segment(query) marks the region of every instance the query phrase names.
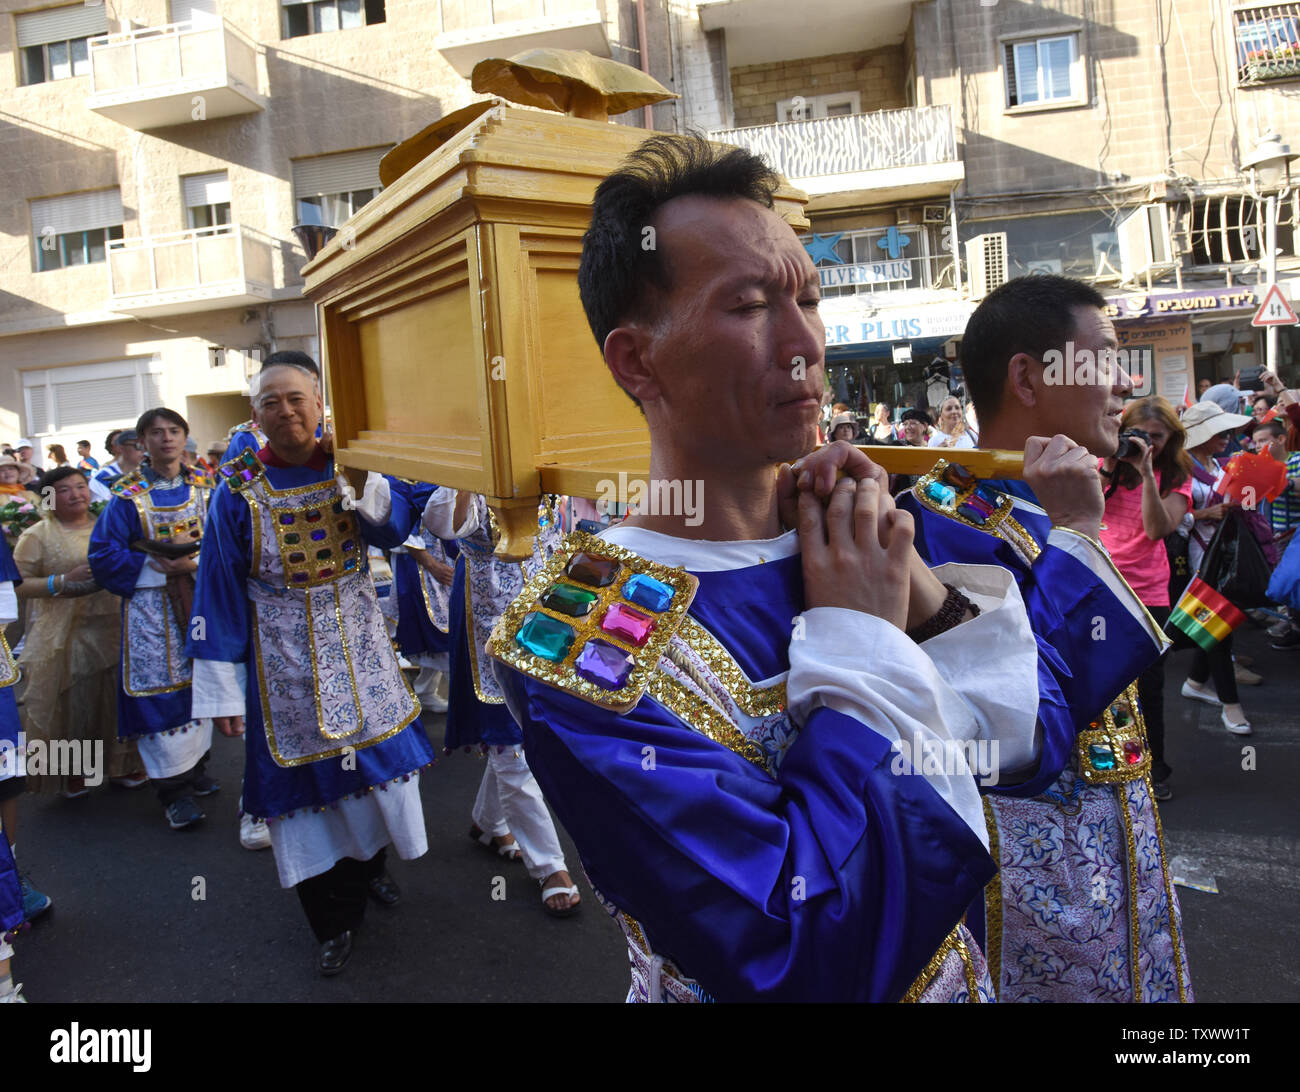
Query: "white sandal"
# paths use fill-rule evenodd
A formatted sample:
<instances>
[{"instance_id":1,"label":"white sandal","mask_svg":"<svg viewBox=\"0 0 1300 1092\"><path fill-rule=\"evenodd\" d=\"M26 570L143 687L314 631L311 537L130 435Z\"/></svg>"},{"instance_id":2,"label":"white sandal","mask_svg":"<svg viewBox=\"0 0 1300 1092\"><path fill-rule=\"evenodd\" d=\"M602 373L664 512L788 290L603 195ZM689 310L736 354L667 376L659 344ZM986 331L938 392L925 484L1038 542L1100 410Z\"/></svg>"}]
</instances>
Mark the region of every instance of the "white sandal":
<instances>
[{"instance_id":1,"label":"white sandal","mask_svg":"<svg viewBox=\"0 0 1300 1092\"><path fill-rule=\"evenodd\" d=\"M1225 710L1221 715L1221 721L1223 725L1230 733L1241 736L1251 735L1253 731L1252 727L1249 722L1244 720L1235 724L1230 722Z\"/></svg>"},{"instance_id":2,"label":"white sandal","mask_svg":"<svg viewBox=\"0 0 1300 1092\"><path fill-rule=\"evenodd\" d=\"M483 831L474 824L468 834L470 838L486 848L495 852L497 856L513 862L522 860L522 852L517 841L503 844L496 842L496 836Z\"/></svg>"},{"instance_id":3,"label":"white sandal","mask_svg":"<svg viewBox=\"0 0 1300 1092\"><path fill-rule=\"evenodd\" d=\"M557 917L568 917L578 912L581 906L581 901L571 901L569 906L563 909L554 908L546 901L550 898L562 895L567 896L572 900L579 900L579 888L575 885L566 886L554 886L541 889L541 896L544 908L549 915Z\"/></svg>"}]
</instances>

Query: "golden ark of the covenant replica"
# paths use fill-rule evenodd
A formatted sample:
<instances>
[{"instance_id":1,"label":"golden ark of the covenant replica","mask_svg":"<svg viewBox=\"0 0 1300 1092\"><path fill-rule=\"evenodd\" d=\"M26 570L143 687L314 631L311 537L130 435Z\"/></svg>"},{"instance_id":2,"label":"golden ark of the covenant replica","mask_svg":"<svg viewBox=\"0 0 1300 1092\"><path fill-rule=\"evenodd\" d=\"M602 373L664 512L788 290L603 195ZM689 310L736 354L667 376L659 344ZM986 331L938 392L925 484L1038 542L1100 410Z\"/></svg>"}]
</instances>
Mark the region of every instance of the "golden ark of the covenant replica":
<instances>
[{"instance_id":1,"label":"golden ark of the covenant replica","mask_svg":"<svg viewBox=\"0 0 1300 1092\"><path fill-rule=\"evenodd\" d=\"M612 379L589 330L577 289L577 270L595 188L652 132L608 123L608 116L675 97L648 74L580 51L534 50L507 60L486 59L473 70L473 90L498 96L456 111L394 148L381 163L382 189L305 268L305 295L317 304L339 463L355 470L372 470L484 494L501 530L498 553L515 558L531 553L539 495L555 493L595 499L604 480L648 475L649 439L643 416ZM870 456L893 472L924 473L945 452L935 449L872 447ZM1017 476L1020 453L962 451L960 460L979 476ZM783 182L776 195L776 211L797 229L806 229L805 195Z\"/></svg>"}]
</instances>

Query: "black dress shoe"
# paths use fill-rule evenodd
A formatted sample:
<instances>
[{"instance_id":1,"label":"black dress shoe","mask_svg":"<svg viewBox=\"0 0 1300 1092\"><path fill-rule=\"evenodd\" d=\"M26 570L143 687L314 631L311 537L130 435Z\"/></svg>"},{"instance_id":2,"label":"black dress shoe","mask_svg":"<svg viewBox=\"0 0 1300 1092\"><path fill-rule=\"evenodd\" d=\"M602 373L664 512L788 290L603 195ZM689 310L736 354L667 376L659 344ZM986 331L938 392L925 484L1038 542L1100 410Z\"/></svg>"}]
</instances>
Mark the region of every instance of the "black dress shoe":
<instances>
[{"instance_id":1,"label":"black dress shoe","mask_svg":"<svg viewBox=\"0 0 1300 1092\"><path fill-rule=\"evenodd\" d=\"M378 902L386 906L394 906L402 899L401 890L386 870L379 875L369 880L369 894Z\"/></svg>"},{"instance_id":2,"label":"black dress shoe","mask_svg":"<svg viewBox=\"0 0 1300 1092\"><path fill-rule=\"evenodd\" d=\"M339 974L345 967L351 955L353 935L351 931L345 931L340 935L325 942L321 947L318 960L318 969L321 975L326 977Z\"/></svg>"}]
</instances>

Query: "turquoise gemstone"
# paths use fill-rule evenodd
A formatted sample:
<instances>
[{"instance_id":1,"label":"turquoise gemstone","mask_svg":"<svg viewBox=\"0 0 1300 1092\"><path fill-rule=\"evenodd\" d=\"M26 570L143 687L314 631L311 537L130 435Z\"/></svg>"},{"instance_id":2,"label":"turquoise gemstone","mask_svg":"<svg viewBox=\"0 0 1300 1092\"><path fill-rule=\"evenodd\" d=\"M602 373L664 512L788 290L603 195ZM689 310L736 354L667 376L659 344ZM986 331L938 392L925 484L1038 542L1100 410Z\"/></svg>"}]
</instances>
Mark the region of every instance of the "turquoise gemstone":
<instances>
[{"instance_id":1,"label":"turquoise gemstone","mask_svg":"<svg viewBox=\"0 0 1300 1092\"><path fill-rule=\"evenodd\" d=\"M556 583L551 586L541 599L541 605L549 609L574 617L584 617L591 611L600 598L597 594L566 583Z\"/></svg>"},{"instance_id":2,"label":"turquoise gemstone","mask_svg":"<svg viewBox=\"0 0 1300 1092\"><path fill-rule=\"evenodd\" d=\"M1114 753L1109 746L1101 744L1090 744L1089 749L1090 761L1095 769L1104 771L1113 769L1116 765Z\"/></svg>"},{"instance_id":3,"label":"turquoise gemstone","mask_svg":"<svg viewBox=\"0 0 1300 1092\"><path fill-rule=\"evenodd\" d=\"M672 587L654 578L644 574L638 574L629 579L622 587L622 595L630 601L655 612L661 612L667 609L675 593Z\"/></svg>"},{"instance_id":4,"label":"turquoise gemstone","mask_svg":"<svg viewBox=\"0 0 1300 1092\"><path fill-rule=\"evenodd\" d=\"M563 660L572 646L576 636L573 627L541 613L533 612L526 617L515 638L518 644L540 658L557 662Z\"/></svg>"},{"instance_id":5,"label":"turquoise gemstone","mask_svg":"<svg viewBox=\"0 0 1300 1092\"><path fill-rule=\"evenodd\" d=\"M957 495L956 490L951 486L938 481L929 483L926 487L926 493L929 498L941 506L948 507L955 501Z\"/></svg>"}]
</instances>

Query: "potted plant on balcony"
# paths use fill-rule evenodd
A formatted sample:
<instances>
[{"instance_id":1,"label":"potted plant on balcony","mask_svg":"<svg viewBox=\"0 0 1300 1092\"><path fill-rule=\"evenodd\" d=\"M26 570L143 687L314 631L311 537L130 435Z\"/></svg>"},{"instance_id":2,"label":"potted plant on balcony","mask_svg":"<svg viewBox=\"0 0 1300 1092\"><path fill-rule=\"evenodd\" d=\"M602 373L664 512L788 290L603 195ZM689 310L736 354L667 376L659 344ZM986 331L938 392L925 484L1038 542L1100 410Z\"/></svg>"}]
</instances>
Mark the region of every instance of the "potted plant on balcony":
<instances>
[{"instance_id":1,"label":"potted plant on balcony","mask_svg":"<svg viewBox=\"0 0 1300 1092\"><path fill-rule=\"evenodd\" d=\"M1277 79L1300 77L1300 46L1293 44L1284 44L1273 48L1256 50L1247 54L1244 69L1244 75L1247 82L1258 82Z\"/></svg>"}]
</instances>

